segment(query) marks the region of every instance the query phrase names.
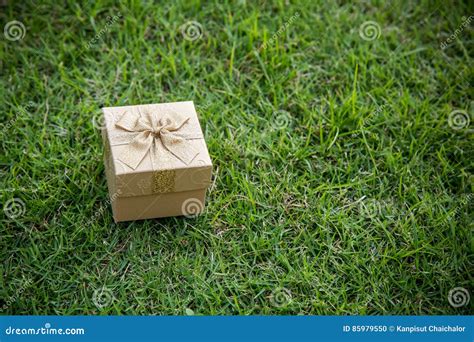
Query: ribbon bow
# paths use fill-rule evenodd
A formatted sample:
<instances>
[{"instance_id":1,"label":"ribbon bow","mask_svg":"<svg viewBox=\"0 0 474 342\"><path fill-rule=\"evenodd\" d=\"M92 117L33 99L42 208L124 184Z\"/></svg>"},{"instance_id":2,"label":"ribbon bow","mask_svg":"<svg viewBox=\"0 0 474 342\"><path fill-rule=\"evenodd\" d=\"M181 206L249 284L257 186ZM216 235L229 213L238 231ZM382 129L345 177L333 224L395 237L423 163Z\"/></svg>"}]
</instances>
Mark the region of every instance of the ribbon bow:
<instances>
[{"instance_id":1,"label":"ribbon bow","mask_svg":"<svg viewBox=\"0 0 474 342\"><path fill-rule=\"evenodd\" d=\"M142 115L133 111L127 111L122 116L115 124L115 126L129 132L136 133L131 136L127 147L118 157L118 159L135 170L150 150L153 163L158 158L159 150L158 146L160 143L173 155L187 165L192 161L197 154L187 141L186 137L177 133L189 120L189 117L182 119L175 113L172 115L162 115L158 118L155 114L147 111Z\"/></svg>"}]
</instances>

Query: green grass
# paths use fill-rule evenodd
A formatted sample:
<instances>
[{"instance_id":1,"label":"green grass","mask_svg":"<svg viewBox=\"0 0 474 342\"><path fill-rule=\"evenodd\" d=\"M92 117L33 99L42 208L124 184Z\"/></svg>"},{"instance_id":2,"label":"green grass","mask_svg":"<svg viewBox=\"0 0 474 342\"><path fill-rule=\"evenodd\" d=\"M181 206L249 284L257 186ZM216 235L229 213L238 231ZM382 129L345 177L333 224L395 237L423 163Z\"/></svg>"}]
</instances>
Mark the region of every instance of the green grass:
<instances>
[{"instance_id":1,"label":"green grass","mask_svg":"<svg viewBox=\"0 0 474 342\"><path fill-rule=\"evenodd\" d=\"M449 290L462 286L474 297L472 220L473 156L472 123L456 131L448 123L450 113L458 109L473 120L473 22L460 30L465 19L474 14L474 7L456 2L360 2L356 5L317 1L290 1L258 2L241 0L226 4L215 1L178 1L156 5L148 1L94 1L89 6L72 1L59 5L55 1L13 2L0 12L2 26L15 19L27 27L24 38L13 42L1 35L1 189L0 236L0 309L6 314L472 314L474 299L457 309L448 303ZM100 117L100 107L194 100L215 168L205 213L196 219L174 218L115 224L111 215L102 159L103 145L94 121ZM203 36L193 41L184 39L180 26L192 20L202 24ZM380 37L364 41L358 29L369 20L380 26ZM17 218L6 204L14 198L21 207ZM458 30L455 38L445 50L439 46Z\"/></svg>"}]
</instances>

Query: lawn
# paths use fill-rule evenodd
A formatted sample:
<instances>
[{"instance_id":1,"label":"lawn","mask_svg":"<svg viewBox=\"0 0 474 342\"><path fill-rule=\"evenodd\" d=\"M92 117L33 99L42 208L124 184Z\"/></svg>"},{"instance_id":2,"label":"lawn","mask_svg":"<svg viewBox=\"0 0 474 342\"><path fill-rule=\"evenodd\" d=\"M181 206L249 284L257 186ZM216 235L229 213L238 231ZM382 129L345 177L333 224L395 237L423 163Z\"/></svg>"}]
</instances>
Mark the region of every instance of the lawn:
<instances>
[{"instance_id":1,"label":"lawn","mask_svg":"<svg viewBox=\"0 0 474 342\"><path fill-rule=\"evenodd\" d=\"M354 5L341 1L242 1L175 1L155 4L150 1L93 1L89 4L73 1L12 1L1 9L1 114L0 309L2 314L166 314L170 315L233 314L473 314L473 306L473 215L473 72L474 4L445 1L361 1ZM195 219L181 217L114 224L103 166L103 146L100 135L101 107L194 100L214 166L205 212Z\"/></svg>"}]
</instances>

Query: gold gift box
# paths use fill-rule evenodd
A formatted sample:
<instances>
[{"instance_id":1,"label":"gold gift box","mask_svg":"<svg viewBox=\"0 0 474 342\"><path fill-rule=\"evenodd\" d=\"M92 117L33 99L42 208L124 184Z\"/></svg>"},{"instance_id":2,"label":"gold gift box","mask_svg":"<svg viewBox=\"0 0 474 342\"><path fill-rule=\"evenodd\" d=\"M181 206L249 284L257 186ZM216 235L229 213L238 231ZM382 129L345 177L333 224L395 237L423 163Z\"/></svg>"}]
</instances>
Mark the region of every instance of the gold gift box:
<instances>
[{"instance_id":1,"label":"gold gift box","mask_svg":"<svg viewBox=\"0 0 474 342\"><path fill-rule=\"evenodd\" d=\"M170 103L115 107L106 107L102 109L105 123L102 133L105 149L104 157L106 175L114 218L115 222L174 216L195 216L204 210L206 189L211 183L212 165L193 101Z\"/></svg>"}]
</instances>

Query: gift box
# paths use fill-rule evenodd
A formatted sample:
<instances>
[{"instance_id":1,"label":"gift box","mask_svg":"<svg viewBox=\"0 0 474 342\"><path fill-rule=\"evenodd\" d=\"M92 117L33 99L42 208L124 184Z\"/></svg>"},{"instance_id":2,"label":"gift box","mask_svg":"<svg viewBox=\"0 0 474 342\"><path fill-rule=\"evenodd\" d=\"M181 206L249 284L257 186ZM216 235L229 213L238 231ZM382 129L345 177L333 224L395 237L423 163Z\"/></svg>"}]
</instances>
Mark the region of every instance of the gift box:
<instances>
[{"instance_id":1,"label":"gift box","mask_svg":"<svg viewBox=\"0 0 474 342\"><path fill-rule=\"evenodd\" d=\"M105 147L104 159L106 175L113 215L115 222L182 215L191 217L199 214L204 209L206 189L210 185L212 168L212 164L193 102L180 102L103 108L104 124L102 135Z\"/></svg>"}]
</instances>

